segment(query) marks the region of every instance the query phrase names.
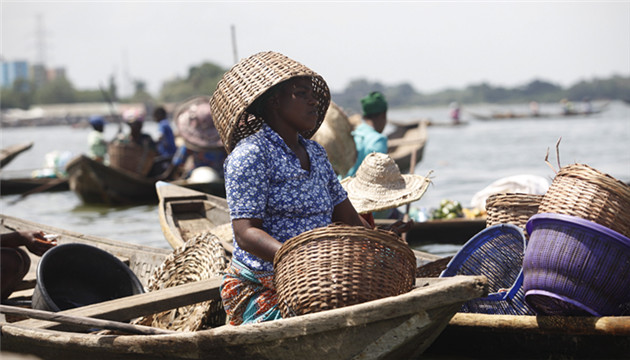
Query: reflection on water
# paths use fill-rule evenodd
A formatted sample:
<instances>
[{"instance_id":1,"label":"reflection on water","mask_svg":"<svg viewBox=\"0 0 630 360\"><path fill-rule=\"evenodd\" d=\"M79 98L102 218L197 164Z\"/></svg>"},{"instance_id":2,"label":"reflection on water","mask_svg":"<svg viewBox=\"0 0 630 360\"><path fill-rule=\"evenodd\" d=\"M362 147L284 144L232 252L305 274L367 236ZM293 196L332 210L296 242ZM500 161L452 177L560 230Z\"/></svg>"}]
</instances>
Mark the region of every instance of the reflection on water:
<instances>
[{"instance_id":1,"label":"reflection on water","mask_svg":"<svg viewBox=\"0 0 630 360\"><path fill-rule=\"evenodd\" d=\"M475 120L464 110L464 119L470 124L459 127L429 127L429 136L422 160L415 172L424 176L433 169L432 183L423 198L411 205L418 208L438 207L439 201L446 198L459 201L466 207L475 193L501 177L523 174L533 174L552 180L554 173L544 161L546 151L550 148L550 162L557 168L555 145L561 136L560 161L563 166L575 162L586 164L625 182L630 180L630 106L614 101L603 114L591 117L583 117L486 121ZM4 196L0 197L0 212L6 214L49 225L102 237L165 248L170 248L160 230L156 204L119 207L84 205L73 192L32 194L12 204L20 195ZM2 146L28 141L35 141L33 148L19 156L2 171L2 176L15 176L43 166L45 153L55 150L68 150L77 155L84 151L89 129L75 129L64 127L2 129ZM433 121L447 121L448 107L416 108L390 111L390 118L401 122L430 117ZM494 110L527 109L526 105L504 106L479 105L467 109L479 113L488 113ZM422 250L444 255L453 254L457 249L456 245L425 245ZM109 125L105 132L105 138L112 139L117 127ZM157 133L154 123L146 123L147 131L156 137ZM556 104L543 105L540 110L554 111Z\"/></svg>"}]
</instances>

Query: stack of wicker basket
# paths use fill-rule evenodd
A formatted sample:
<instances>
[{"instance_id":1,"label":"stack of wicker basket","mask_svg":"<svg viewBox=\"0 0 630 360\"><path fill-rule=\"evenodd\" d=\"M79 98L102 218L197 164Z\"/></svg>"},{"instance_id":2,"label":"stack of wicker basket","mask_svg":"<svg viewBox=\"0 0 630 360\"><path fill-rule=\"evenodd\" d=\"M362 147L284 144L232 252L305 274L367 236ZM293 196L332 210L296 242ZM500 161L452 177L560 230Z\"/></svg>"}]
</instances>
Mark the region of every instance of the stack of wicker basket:
<instances>
[{"instance_id":1,"label":"stack of wicker basket","mask_svg":"<svg viewBox=\"0 0 630 360\"><path fill-rule=\"evenodd\" d=\"M533 216L527 224L530 240L526 250L523 264L525 299L539 314L560 315L620 315L630 313L630 207L630 186L584 164L573 164L560 169L542 200L537 215Z\"/></svg>"}]
</instances>

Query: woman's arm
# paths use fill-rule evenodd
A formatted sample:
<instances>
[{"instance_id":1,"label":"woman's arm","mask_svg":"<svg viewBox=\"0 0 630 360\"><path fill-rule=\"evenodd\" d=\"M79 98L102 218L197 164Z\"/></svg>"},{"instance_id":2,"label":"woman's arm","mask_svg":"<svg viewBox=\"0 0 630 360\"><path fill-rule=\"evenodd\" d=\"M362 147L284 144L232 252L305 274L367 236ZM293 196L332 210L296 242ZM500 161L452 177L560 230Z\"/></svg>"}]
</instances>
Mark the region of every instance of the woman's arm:
<instances>
[{"instance_id":1,"label":"woman's arm","mask_svg":"<svg viewBox=\"0 0 630 360\"><path fill-rule=\"evenodd\" d=\"M348 198L347 198L334 207L332 218L332 222L341 222L353 226L363 226L367 228L372 228L366 220L359 216L352 204Z\"/></svg>"},{"instance_id":2,"label":"woman's arm","mask_svg":"<svg viewBox=\"0 0 630 360\"><path fill-rule=\"evenodd\" d=\"M251 218L249 219L236 219L232 221L233 228L236 241L241 249L258 257L266 261L272 262L276 253L282 245L282 243L275 239L262 229L262 219Z\"/></svg>"}]
</instances>

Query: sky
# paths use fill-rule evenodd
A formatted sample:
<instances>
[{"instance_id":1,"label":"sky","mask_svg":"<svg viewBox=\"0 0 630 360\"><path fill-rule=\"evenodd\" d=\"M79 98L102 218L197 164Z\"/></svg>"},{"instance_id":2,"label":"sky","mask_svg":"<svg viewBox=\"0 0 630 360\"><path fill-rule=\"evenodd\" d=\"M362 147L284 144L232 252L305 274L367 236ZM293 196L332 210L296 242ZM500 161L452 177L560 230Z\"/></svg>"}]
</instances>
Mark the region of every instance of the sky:
<instances>
[{"instance_id":1,"label":"sky","mask_svg":"<svg viewBox=\"0 0 630 360\"><path fill-rule=\"evenodd\" d=\"M304 64L324 77L332 91L342 91L352 80L365 79L386 85L411 84L417 92L429 93L450 88L459 89L484 82L497 86L516 87L537 79L567 87L579 81L616 75L630 76L630 1L379 1L221 1L54 1L0 0L1 22L0 54L5 61L24 60L35 62L42 59L48 68L65 67L68 79L79 89L96 89L114 76L122 96L131 92L134 79L145 81L151 93L156 94L164 81L185 76L191 66L211 62L228 69L239 59L267 50L280 52Z\"/></svg>"}]
</instances>

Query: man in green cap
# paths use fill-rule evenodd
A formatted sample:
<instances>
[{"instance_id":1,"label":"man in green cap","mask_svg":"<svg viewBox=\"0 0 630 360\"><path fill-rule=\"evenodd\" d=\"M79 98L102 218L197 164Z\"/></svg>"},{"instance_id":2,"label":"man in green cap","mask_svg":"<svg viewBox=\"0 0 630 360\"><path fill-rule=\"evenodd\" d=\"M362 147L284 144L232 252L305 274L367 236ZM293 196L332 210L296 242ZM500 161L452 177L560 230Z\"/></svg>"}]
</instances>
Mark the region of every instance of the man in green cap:
<instances>
[{"instance_id":1,"label":"man in green cap","mask_svg":"<svg viewBox=\"0 0 630 360\"><path fill-rule=\"evenodd\" d=\"M366 156L373 152L377 152L387 154L387 137L382 134L387 122L387 112L388 106L384 96L382 93L375 91L361 99L363 112L362 121L352 133L356 145L357 153L357 159L354 165L345 176L354 176L358 168Z\"/></svg>"}]
</instances>

